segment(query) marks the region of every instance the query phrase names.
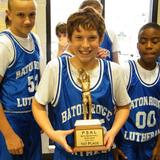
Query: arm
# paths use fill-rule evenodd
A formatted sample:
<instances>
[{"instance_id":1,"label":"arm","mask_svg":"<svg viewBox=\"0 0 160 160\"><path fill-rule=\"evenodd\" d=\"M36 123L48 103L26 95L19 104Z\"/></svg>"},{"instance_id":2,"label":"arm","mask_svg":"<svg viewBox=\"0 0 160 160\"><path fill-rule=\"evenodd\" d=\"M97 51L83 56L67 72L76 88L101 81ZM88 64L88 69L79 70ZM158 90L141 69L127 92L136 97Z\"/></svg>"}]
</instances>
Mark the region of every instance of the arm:
<instances>
[{"instance_id":1,"label":"arm","mask_svg":"<svg viewBox=\"0 0 160 160\"><path fill-rule=\"evenodd\" d=\"M4 113L3 107L1 103L0 105L0 118L1 116L0 125L0 130L2 133L4 137L7 147L8 151L12 154L23 154L23 149L24 145L21 139L20 138L14 131L10 125ZM4 77L0 76L0 84L1 82L3 78Z\"/></svg>"},{"instance_id":2,"label":"arm","mask_svg":"<svg viewBox=\"0 0 160 160\"><path fill-rule=\"evenodd\" d=\"M116 34L114 34L116 33L111 30L108 30L108 33L110 38L112 42L112 61L116 63L119 63L119 59L120 49L119 42Z\"/></svg>"},{"instance_id":3,"label":"arm","mask_svg":"<svg viewBox=\"0 0 160 160\"><path fill-rule=\"evenodd\" d=\"M112 54L112 61L119 64L119 56L120 52L118 51L114 52Z\"/></svg>"},{"instance_id":4,"label":"arm","mask_svg":"<svg viewBox=\"0 0 160 160\"><path fill-rule=\"evenodd\" d=\"M47 113L44 105L43 105L39 103L38 103L36 99L33 99L32 106L32 111L35 119L44 132L48 135L48 137L54 141L62 146L67 152L72 153L73 153L73 152L72 148L68 145L66 139L67 135L71 134L75 130L72 130L74 129L65 131L59 130L54 130L51 124L47 115Z\"/></svg>"},{"instance_id":5,"label":"arm","mask_svg":"<svg viewBox=\"0 0 160 160\"><path fill-rule=\"evenodd\" d=\"M160 135L158 135L157 143L153 151L152 160L160 160Z\"/></svg>"},{"instance_id":6,"label":"arm","mask_svg":"<svg viewBox=\"0 0 160 160\"><path fill-rule=\"evenodd\" d=\"M106 133L104 139L104 144L105 144L107 149L110 149L112 147L114 140L115 137L122 127L126 121L128 117L130 112L129 105L130 104L123 106L121 106L117 107L117 110L115 114L115 118L111 129L107 132Z\"/></svg>"},{"instance_id":7,"label":"arm","mask_svg":"<svg viewBox=\"0 0 160 160\"><path fill-rule=\"evenodd\" d=\"M116 102L116 109L114 121L112 127L106 134L105 139L105 143L108 149L109 148L112 146L115 137L120 130L123 126L125 122L126 122L130 112L130 103L131 101L126 89L126 86L123 77L124 75L122 70L120 66L117 64L110 62L111 66L112 75L113 91L113 96Z\"/></svg>"},{"instance_id":8,"label":"arm","mask_svg":"<svg viewBox=\"0 0 160 160\"><path fill-rule=\"evenodd\" d=\"M128 160L128 159L124 153L123 154L122 150L117 147L114 149L113 150L113 154L114 160L119 160L120 157L120 160Z\"/></svg>"}]
</instances>

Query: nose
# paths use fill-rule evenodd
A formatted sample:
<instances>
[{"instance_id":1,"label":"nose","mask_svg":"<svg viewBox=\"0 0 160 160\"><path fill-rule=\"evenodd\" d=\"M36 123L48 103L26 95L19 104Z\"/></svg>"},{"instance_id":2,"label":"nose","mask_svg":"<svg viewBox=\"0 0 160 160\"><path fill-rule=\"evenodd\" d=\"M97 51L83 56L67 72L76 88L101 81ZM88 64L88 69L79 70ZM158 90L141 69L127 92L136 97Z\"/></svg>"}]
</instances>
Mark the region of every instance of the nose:
<instances>
[{"instance_id":1,"label":"nose","mask_svg":"<svg viewBox=\"0 0 160 160\"><path fill-rule=\"evenodd\" d=\"M28 17L30 16L26 16L24 22L24 24L30 24L31 22L30 18Z\"/></svg>"},{"instance_id":2,"label":"nose","mask_svg":"<svg viewBox=\"0 0 160 160\"><path fill-rule=\"evenodd\" d=\"M152 42L151 41L147 41L146 48L152 48Z\"/></svg>"},{"instance_id":3,"label":"nose","mask_svg":"<svg viewBox=\"0 0 160 160\"><path fill-rule=\"evenodd\" d=\"M86 48L89 47L89 42L87 38L84 38L82 44L82 46Z\"/></svg>"}]
</instances>

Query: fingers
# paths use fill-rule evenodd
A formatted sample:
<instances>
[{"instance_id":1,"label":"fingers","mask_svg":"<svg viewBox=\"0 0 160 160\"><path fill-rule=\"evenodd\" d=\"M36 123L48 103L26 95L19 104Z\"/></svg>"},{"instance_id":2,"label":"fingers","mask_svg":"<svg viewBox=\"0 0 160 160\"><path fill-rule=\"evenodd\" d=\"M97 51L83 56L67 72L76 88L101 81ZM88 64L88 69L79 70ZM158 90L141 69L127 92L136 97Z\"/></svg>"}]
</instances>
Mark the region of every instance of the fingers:
<instances>
[{"instance_id":1,"label":"fingers","mask_svg":"<svg viewBox=\"0 0 160 160\"><path fill-rule=\"evenodd\" d=\"M72 154L73 154L73 150L66 142L64 145L64 149L68 152Z\"/></svg>"},{"instance_id":2,"label":"fingers","mask_svg":"<svg viewBox=\"0 0 160 160\"><path fill-rule=\"evenodd\" d=\"M117 153L118 151L118 155L119 155L123 158L121 159L127 160L128 159L124 153L122 152L123 151L118 148L116 148Z\"/></svg>"},{"instance_id":3,"label":"fingers","mask_svg":"<svg viewBox=\"0 0 160 160\"><path fill-rule=\"evenodd\" d=\"M64 131L64 133L66 136L72 134L74 131L74 129L72 129Z\"/></svg>"},{"instance_id":4,"label":"fingers","mask_svg":"<svg viewBox=\"0 0 160 160\"><path fill-rule=\"evenodd\" d=\"M9 152L10 154L17 155L22 155L23 154L23 150L24 146L23 142L21 142L20 146L16 148L10 149Z\"/></svg>"},{"instance_id":5,"label":"fingers","mask_svg":"<svg viewBox=\"0 0 160 160\"><path fill-rule=\"evenodd\" d=\"M67 141L64 145L65 150L70 153L73 154L73 150L67 143ZM70 129L72 130L68 130L63 133L67 135L65 136L72 134L74 131L74 129Z\"/></svg>"},{"instance_id":6,"label":"fingers","mask_svg":"<svg viewBox=\"0 0 160 160\"><path fill-rule=\"evenodd\" d=\"M108 138L110 137L106 136L104 138L104 145L105 145L107 150L110 150L113 144L113 142Z\"/></svg>"}]
</instances>

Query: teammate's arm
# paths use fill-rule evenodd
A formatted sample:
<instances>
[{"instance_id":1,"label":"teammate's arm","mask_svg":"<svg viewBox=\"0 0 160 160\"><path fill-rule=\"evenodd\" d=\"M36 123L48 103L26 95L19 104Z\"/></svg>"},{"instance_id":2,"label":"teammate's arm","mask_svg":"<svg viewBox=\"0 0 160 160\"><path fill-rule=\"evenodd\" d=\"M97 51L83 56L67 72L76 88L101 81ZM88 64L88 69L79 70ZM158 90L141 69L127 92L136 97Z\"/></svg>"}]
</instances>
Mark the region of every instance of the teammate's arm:
<instances>
[{"instance_id":1,"label":"teammate's arm","mask_svg":"<svg viewBox=\"0 0 160 160\"><path fill-rule=\"evenodd\" d=\"M41 104L35 99L33 99L32 104L32 111L35 119L44 132L48 135L50 139L61 145L67 152L72 153L73 153L73 151L71 147L67 144L66 138L69 134L73 133L74 130L73 129L64 131L60 130L54 130L49 120L45 107L46 106Z\"/></svg>"},{"instance_id":2,"label":"teammate's arm","mask_svg":"<svg viewBox=\"0 0 160 160\"><path fill-rule=\"evenodd\" d=\"M152 160L160 160L160 134L158 137L157 143L153 151L153 153Z\"/></svg>"},{"instance_id":3,"label":"teammate's arm","mask_svg":"<svg viewBox=\"0 0 160 160\"><path fill-rule=\"evenodd\" d=\"M4 113L3 107L1 103L0 104L0 118L1 116L0 125L0 130L3 135L4 136L8 151L12 154L23 154L23 149L24 145L21 139L19 138L10 125ZM1 83L3 78L0 74L0 85Z\"/></svg>"}]
</instances>

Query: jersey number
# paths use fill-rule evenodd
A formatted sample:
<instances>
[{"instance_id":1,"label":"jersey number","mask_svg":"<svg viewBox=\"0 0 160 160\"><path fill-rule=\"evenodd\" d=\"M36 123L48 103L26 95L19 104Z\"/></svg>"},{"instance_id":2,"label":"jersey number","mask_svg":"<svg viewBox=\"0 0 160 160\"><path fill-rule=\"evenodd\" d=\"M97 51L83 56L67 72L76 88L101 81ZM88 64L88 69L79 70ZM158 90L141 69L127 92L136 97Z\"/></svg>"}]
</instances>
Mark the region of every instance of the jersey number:
<instances>
[{"instance_id":1,"label":"jersey number","mask_svg":"<svg viewBox=\"0 0 160 160\"><path fill-rule=\"evenodd\" d=\"M151 127L155 126L156 122L155 113L155 111L151 111L147 114L146 112L138 112L136 115L136 127L140 129L144 129L146 127Z\"/></svg>"},{"instance_id":2,"label":"jersey number","mask_svg":"<svg viewBox=\"0 0 160 160\"><path fill-rule=\"evenodd\" d=\"M28 77L28 91L31 92L35 92L37 88L38 84L38 74L36 74L35 77L31 76Z\"/></svg>"}]
</instances>

